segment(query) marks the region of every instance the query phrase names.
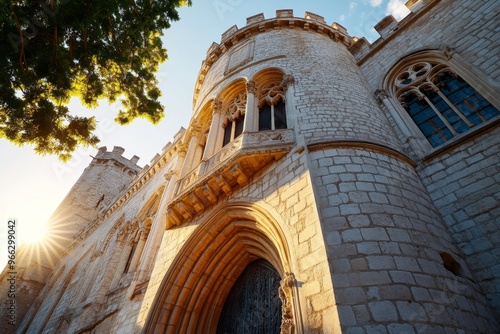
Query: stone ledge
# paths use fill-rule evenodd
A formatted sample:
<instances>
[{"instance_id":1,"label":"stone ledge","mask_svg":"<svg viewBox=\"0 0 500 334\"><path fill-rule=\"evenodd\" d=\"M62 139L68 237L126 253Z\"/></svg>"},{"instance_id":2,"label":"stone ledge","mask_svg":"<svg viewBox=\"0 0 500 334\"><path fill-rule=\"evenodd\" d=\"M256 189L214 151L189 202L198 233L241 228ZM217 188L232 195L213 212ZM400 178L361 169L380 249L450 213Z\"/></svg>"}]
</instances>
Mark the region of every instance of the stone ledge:
<instances>
[{"instance_id":1,"label":"stone ledge","mask_svg":"<svg viewBox=\"0 0 500 334\"><path fill-rule=\"evenodd\" d=\"M251 177L263 169L268 165L284 156L291 150L295 143L292 129L250 133L245 133L234 140L208 160L204 161L191 172L179 181L176 196L167 207L167 214L166 229L183 224L191 220L219 201L221 197L229 196L237 188L247 185Z\"/></svg>"}]
</instances>

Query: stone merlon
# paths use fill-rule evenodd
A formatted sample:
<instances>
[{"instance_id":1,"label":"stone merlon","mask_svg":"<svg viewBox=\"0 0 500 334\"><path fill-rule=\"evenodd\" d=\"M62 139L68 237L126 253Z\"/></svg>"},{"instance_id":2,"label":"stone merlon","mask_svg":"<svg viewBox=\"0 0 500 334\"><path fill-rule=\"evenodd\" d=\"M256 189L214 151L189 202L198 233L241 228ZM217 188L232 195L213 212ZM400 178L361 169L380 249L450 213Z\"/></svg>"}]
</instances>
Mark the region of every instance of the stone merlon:
<instances>
[{"instance_id":1,"label":"stone merlon","mask_svg":"<svg viewBox=\"0 0 500 334\"><path fill-rule=\"evenodd\" d=\"M136 164L140 158L135 155L130 159L123 157L122 155L125 150L124 148L118 146L114 146L113 150L110 152L108 152L106 146L104 146L99 148L99 149L91 164L99 163L105 160L112 160L122 165L137 174L142 168Z\"/></svg>"}]
</instances>

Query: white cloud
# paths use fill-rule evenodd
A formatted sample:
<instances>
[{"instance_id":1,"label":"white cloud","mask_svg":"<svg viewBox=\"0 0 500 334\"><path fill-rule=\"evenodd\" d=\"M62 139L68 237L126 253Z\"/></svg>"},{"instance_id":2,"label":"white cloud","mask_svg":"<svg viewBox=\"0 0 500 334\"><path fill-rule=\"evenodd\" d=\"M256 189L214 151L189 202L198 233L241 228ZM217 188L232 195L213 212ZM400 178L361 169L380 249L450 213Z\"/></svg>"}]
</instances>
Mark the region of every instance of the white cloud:
<instances>
[{"instance_id":1,"label":"white cloud","mask_svg":"<svg viewBox=\"0 0 500 334\"><path fill-rule=\"evenodd\" d=\"M353 2L352 1L349 5L349 9L352 10L356 8L357 7L357 3Z\"/></svg>"},{"instance_id":2,"label":"white cloud","mask_svg":"<svg viewBox=\"0 0 500 334\"><path fill-rule=\"evenodd\" d=\"M345 15L344 14L340 16L339 21L341 22L345 21Z\"/></svg>"},{"instance_id":3,"label":"white cloud","mask_svg":"<svg viewBox=\"0 0 500 334\"><path fill-rule=\"evenodd\" d=\"M372 7L376 7L381 5L383 0L369 0L369 2Z\"/></svg>"},{"instance_id":4,"label":"white cloud","mask_svg":"<svg viewBox=\"0 0 500 334\"><path fill-rule=\"evenodd\" d=\"M407 1L405 0L390 0L388 4L387 3L386 13L394 16L396 20L400 20L410 13L409 9L403 4ZM377 0L370 0L371 2Z\"/></svg>"}]
</instances>

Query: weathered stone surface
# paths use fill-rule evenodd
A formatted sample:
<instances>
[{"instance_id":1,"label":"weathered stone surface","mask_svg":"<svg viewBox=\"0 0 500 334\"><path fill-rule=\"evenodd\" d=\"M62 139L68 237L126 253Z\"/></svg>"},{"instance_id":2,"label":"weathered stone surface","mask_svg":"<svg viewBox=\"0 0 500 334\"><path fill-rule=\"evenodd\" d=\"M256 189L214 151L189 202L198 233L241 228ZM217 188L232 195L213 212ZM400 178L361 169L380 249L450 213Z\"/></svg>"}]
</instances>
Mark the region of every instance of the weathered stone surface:
<instances>
[{"instance_id":1,"label":"weathered stone surface","mask_svg":"<svg viewBox=\"0 0 500 334\"><path fill-rule=\"evenodd\" d=\"M377 25L383 36L372 44L356 42L342 26L325 24L323 17L307 12L305 18L294 17L291 10L277 11L278 18L250 17L243 28L232 27L223 34L222 42L211 45L195 87L195 112L190 126L183 130L140 172L135 159L122 158L123 149L101 150L56 212L58 226L67 226L59 258L39 276L27 269L20 277L20 286L31 294L26 301L19 332L75 333L214 332L226 297L243 270L254 260L266 259L280 275L281 327L284 334L300 329L303 333L460 333L499 332L500 305L500 207L500 138L497 117L434 150L393 98L385 78L398 61L414 53L430 49L452 68L459 68L465 80L493 101L498 90L498 20L494 20L500 6L497 1L431 0L410 3L412 14L398 23L389 18ZM265 102L277 106L279 100L286 102L286 129L259 130L259 107ZM244 113L243 126L237 123ZM238 125L243 135L236 136Z\"/></svg>"}]
</instances>

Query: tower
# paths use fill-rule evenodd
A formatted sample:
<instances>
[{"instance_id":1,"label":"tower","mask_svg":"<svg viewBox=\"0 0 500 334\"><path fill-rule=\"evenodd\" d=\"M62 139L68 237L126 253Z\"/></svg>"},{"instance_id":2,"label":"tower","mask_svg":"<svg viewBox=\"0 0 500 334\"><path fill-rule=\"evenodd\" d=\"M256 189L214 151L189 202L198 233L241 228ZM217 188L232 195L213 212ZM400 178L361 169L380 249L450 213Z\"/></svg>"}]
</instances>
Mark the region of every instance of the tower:
<instances>
[{"instance_id":1,"label":"tower","mask_svg":"<svg viewBox=\"0 0 500 334\"><path fill-rule=\"evenodd\" d=\"M169 250L177 253L176 257L160 253L170 263L159 287L150 284L151 291L158 290L145 326L145 332L231 331L231 324L240 328L268 322L253 314L242 316L245 303L239 311L224 302L248 293L241 281L256 261L267 261L281 279L279 291L282 308L281 330L285 332L348 332L376 330L398 332L465 328L472 332L498 327L455 242L418 173L414 139L402 142L389 114L376 100L365 73L353 55L364 41L353 39L337 22L329 27L321 16L307 12L304 18L294 17L291 10L279 10L274 18L267 19L261 14L248 18L246 26L240 29L234 26L222 34L221 42L210 46L195 87L193 118L185 136L189 146L176 191L167 205L166 242L175 240L192 228L196 227L185 244ZM384 34L393 21L388 17L378 27ZM186 271L199 274L185 276ZM206 311L202 305L213 305Z\"/></svg>"},{"instance_id":2,"label":"tower","mask_svg":"<svg viewBox=\"0 0 500 334\"><path fill-rule=\"evenodd\" d=\"M115 145L112 151L108 152L106 147L101 147L95 156L50 218L48 227L50 239L54 242L56 246L65 249L77 238L79 233L93 225L105 209L116 200L119 195L127 188L132 180L141 169L137 164L139 157L135 156L129 159L122 156L124 149Z\"/></svg>"},{"instance_id":3,"label":"tower","mask_svg":"<svg viewBox=\"0 0 500 334\"><path fill-rule=\"evenodd\" d=\"M38 245L20 245L15 263L15 295L17 324L19 325L26 312L32 304L34 296L37 296L47 282L48 278L53 276L56 265L67 254L78 239L79 234L85 230L94 228L98 222L99 214L111 204L121 192L128 187L130 182L141 169L136 163L139 159L136 155L129 160L122 156L124 149L120 147L114 147L109 153L105 147L101 147L95 156L56 210L49 220L47 237ZM1 316L3 330L8 334L13 328L8 323L7 315L3 304ZM10 286L8 284L2 284L0 291L7 297ZM9 276L7 266L0 277L3 283Z\"/></svg>"}]
</instances>

